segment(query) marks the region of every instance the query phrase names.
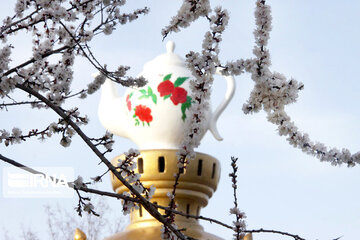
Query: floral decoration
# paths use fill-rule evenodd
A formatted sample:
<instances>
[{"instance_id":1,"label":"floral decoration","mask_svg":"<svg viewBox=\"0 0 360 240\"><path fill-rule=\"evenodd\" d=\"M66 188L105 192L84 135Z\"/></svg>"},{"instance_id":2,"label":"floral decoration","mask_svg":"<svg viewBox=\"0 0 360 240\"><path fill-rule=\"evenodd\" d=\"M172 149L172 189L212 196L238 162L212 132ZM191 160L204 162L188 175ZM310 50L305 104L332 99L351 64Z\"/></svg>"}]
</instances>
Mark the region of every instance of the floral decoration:
<instances>
[{"instance_id":1,"label":"floral decoration","mask_svg":"<svg viewBox=\"0 0 360 240\"><path fill-rule=\"evenodd\" d=\"M141 121L143 126L145 125L145 123L149 126L150 126L150 122L154 119L153 118L151 114L151 110L149 107L139 104L141 105L137 105L134 109L135 114L134 112L133 118L135 119L135 126L141 125L140 124L140 120Z\"/></svg>"},{"instance_id":2,"label":"floral decoration","mask_svg":"<svg viewBox=\"0 0 360 240\"><path fill-rule=\"evenodd\" d=\"M186 117L186 110L190 108L192 100L187 91L180 86L189 78L187 77L178 77L174 83L170 80L172 75L173 74L169 74L164 77L162 82L158 85L157 89L161 97L165 100L169 98L175 106L181 104L182 120L185 121ZM133 117L135 121L135 126L140 126L140 122L144 127L146 123L149 127L151 122L153 121L153 117L151 114L152 111L150 107L141 104L136 106L137 107L132 108L132 104L131 99L134 92L132 92L126 96L126 105L129 112L134 111ZM141 94L138 98L139 100L144 99L150 99L156 105L158 97L151 87L149 85L147 88L141 89L137 91Z\"/></svg>"},{"instance_id":3,"label":"floral decoration","mask_svg":"<svg viewBox=\"0 0 360 240\"><path fill-rule=\"evenodd\" d=\"M160 94L160 97L163 97L164 100L170 98L174 105L178 105L180 102L181 106L182 116L182 120L185 121L186 117L186 110L190 108L192 99L184 88L180 87L188 78L189 77L178 77L175 81L174 83L170 80L172 75L171 73L164 77L162 82L158 85L157 89Z\"/></svg>"},{"instance_id":4,"label":"floral decoration","mask_svg":"<svg viewBox=\"0 0 360 240\"><path fill-rule=\"evenodd\" d=\"M127 107L130 112L131 110L131 105L132 107L130 99L132 97L133 93L132 91L131 93L127 95L126 100Z\"/></svg>"},{"instance_id":5,"label":"floral decoration","mask_svg":"<svg viewBox=\"0 0 360 240\"><path fill-rule=\"evenodd\" d=\"M144 98L146 99L151 98L154 103L157 104L157 97L155 93L154 95L152 88L149 86L147 90L143 89L139 90L139 92L143 95L138 98L140 99L144 99Z\"/></svg>"}]
</instances>

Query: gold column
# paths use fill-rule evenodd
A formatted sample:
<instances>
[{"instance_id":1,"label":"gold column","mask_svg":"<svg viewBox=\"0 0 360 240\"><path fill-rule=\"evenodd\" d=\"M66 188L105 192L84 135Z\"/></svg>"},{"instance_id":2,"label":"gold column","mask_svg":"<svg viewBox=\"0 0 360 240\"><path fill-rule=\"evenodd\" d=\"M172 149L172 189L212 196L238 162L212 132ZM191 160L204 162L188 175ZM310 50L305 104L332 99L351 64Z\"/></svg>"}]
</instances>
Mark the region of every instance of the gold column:
<instances>
[{"instance_id":1,"label":"gold column","mask_svg":"<svg viewBox=\"0 0 360 240\"><path fill-rule=\"evenodd\" d=\"M177 188L175 201L178 206L178 210L187 213L194 215L199 215L202 208L208 204L209 199L216 190L220 175L220 164L217 159L207 154L197 153L195 159L191 161L184 174L180 177L180 181ZM160 205L167 206L170 202L167 193L172 191L174 182L174 174L178 172L176 150L143 150L137 158L137 172L142 173L141 180L145 187L153 185L157 188L151 201L156 202ZM160 230L162 225L145 210L141 208L130 213L130 218L131 222L124 232L119 233L105 239L108 240L138 240L142 239L153 240L160 240ZM212 234L204 232L203 227L199 224L197 220L176 215L175 222L180 229L185 228L187 235L200 240L219 240L220 238ZM111 173L112 184L114 191L118 193L122 193L128 189L115 177ZM114 158L111 162L116 166L121 155ZM161 209L160 213L165 213Z\"/></svg>"}]
</instances>

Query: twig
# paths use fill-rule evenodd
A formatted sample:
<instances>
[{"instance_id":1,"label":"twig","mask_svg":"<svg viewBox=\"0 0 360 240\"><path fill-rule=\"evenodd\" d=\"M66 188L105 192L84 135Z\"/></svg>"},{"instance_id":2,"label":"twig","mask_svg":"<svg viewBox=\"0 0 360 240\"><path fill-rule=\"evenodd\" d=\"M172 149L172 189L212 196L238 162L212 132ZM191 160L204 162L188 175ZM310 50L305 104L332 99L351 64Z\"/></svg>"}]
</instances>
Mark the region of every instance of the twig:
<instances>
[{"instance_id":1,"label":"twig","mask_svg":"<svg viewBox=\"0 0 360 240\"><path fill-rule=\"evenodd\" d=\"M238 159L239 158L231 157L231 166L233 171L229 175L232 181L233 194L234 200L234 206L231 210L230 208L230 213L235 215L236 217L236 222L234 222L234 228L236 240L239 240L243 238L245 234L244 235L244 231L246 227L244 220L245 216L246 217L244 213L240 211L238 207L237 192L237 172L238 168L236 164L236 163Z\"/></svg>"},{"instance_id":2,"label":"twig","mask_svg":"<svg viewBox=\"0 0 360 240\"><path fill-rule=\"evenodd\" d=\"M93 189L86 187L78 187L77 189L82 191L84 192L96 194L104 196L112 197L113 198L136 202L138 203L139 201L138 199L134 198L121 194L114 193ZM1 154L0 155L0 159L5 162L14 166L22 169L30 173L35 174L39 174L44 176L47 174L40 171L38 171L32 168L22 164L16 161L6 157ZM74 189L74 184L71 182L66 183L69 187ZM52 180L59 181L58 179L53 177L54 176L49 176Z\"/></svg>"},{"instance_id":3,"label":"twig","mask_svg":"<svg viewBox=\"0 0 360 240\"><path fill-rule=\"evenodd\" d=\"M16 102L16 101L12 103L4 103L0 104L0 110L3 107L13 106L18 105L35 104L42 103L42 101L36 100L32 101L26 101ZM85 93L87 91L84 89L78 92L64 97L64 99L67 99L83 94L81 93Z\"/></svg>"},{"instance_id":4,"label":"twig","mask_svg":"<svg viewBox=\"0 0 360 240\"><path fill-rule=\"evenodd\" d=\"M18 66L12 68L3 74L3 76L6 76L17 71L22 68L30 64L35 62L36 61L35 58L31 58L31 59L23 63L18 65ZM69 45L58 48L54 50L49 51L41 55L41 58L45 58L51 55L62 52L64 50L73 48L76 46L67 46Z\"/></svg>"},{"instance_id":5,"label":"twig","mask_svg":"<svg viewBox=\"0 0 360 240\"><path fill-rule=\"evenodd\" d=\"M295 239L296 240L305 240L305 239L297 235L275 230L269 230L261 228L260 229L254 230L246 230L243 232L250 233L273 233L282 235L291 237Z\"/></svg>"}]
</instances>

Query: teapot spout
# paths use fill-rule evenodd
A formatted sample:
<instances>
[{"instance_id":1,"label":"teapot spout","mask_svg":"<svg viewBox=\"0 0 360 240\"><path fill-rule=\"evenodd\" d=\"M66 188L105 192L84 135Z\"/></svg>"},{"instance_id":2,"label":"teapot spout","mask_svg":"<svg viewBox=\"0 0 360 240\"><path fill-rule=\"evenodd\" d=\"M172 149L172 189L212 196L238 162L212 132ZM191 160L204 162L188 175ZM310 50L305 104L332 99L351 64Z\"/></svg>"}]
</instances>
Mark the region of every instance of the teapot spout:
<instances>
[{"instance_id":1,"label":"teapot spout","mask_svg":"<svg viewBox=\"0 0 360 240\"><path fill-rule=\"evenodd\" d=\"M101 123L106 129L112 133L123 137L127 137L126 126L125 121L124 123L125 117L124 104L121 97L118 96L116 88L115 83L110 80L111 79L107 79L104 83L101 88L101 96L99 105L98 109L98 113L99 119Z\"/></svg>"}]
</instances>

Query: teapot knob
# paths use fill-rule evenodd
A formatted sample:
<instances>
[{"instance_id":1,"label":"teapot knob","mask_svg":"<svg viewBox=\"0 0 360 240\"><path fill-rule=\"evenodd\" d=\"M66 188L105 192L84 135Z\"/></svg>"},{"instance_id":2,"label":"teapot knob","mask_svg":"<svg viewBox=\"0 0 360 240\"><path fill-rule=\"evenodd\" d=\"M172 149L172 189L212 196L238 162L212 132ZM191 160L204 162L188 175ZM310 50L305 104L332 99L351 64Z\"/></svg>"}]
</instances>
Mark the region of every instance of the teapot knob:
<instances>
[{"instance_id":1,"label":"teapot knob","mask_svg":"<svg viewBox=\"0 0 360 240\"><path fill-rule=\"evenodd\" d=\"M174 52L175 44L173 41L168 41L166 45L167 54L168 53L173 53Z\"/></svg>"}]
</instances>

